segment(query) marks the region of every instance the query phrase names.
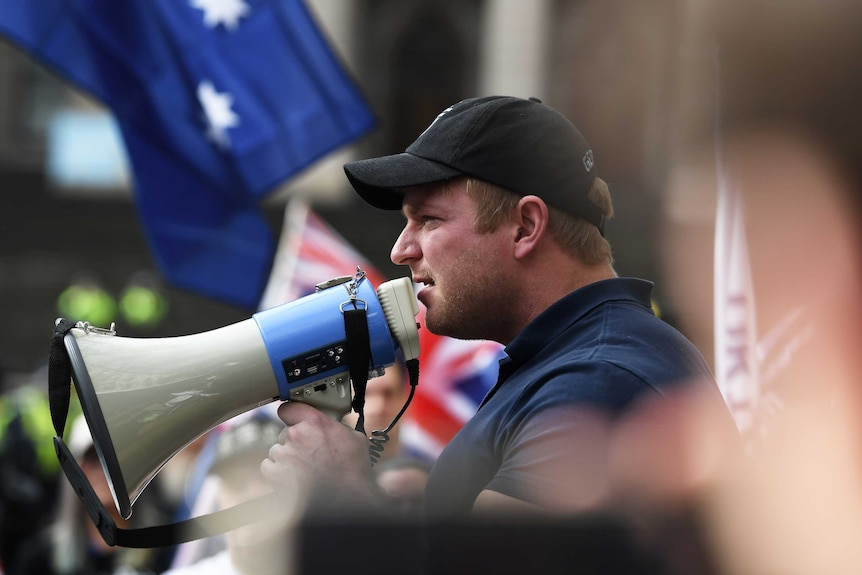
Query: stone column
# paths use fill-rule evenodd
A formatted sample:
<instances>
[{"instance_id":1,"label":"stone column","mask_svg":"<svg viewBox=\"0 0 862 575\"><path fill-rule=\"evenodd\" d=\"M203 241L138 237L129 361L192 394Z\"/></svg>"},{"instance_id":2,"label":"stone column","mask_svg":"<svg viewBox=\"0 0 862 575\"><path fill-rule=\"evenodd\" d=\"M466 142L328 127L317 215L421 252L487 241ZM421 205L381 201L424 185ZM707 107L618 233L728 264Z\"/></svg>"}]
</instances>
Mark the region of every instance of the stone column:
<instances>
[{"instance_id":1,"label":"stone column","mask_svg":"<svg viewBox=\"0 0 862 575\"><path fill-rule=\"evenodd\" d=\"M551 0L485 0L482 18L478 95L490 95L494 94L543 98L547 89L546 77L552 3Z\"/></svg>"}]
</instances>

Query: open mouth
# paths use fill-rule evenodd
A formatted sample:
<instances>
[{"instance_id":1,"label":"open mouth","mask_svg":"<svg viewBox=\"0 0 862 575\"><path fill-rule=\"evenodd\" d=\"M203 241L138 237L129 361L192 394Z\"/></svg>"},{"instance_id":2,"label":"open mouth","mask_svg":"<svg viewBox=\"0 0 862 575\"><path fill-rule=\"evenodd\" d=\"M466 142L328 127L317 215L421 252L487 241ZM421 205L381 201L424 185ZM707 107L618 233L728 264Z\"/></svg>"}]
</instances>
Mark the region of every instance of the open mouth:
<instances>
[{"instance_id":1,"label":"open mouth","mask_svg":"<svg viewBox=\"0 0 862 575\"><path fill-rule=\"evenodd\" d=\"M413 281L421 286L420 287L417 292L417 298L422 304L427 306L427 300L428 290L437 284L432 280L427 278L417 278Z\"/></svg>"},{"instance_id":2,"label":"open mouth","mask_svg":"<svg viewBox=\"0 0 862 575\"><path fill-rule=\"evenodd\" d=\"M437 283L435 281L429 278L423 277L414 277L413 282L420 284L425 288L429 287L433 287Z\"/></svg>"}]
</instances>

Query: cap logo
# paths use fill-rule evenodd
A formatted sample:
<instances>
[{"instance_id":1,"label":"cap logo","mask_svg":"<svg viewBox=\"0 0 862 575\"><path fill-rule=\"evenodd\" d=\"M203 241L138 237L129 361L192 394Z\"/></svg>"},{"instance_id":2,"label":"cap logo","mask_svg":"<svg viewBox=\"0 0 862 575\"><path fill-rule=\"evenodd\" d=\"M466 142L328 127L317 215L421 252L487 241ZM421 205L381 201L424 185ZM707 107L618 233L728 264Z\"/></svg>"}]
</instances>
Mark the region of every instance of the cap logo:
<instances>
[{"instance_id":1,"label":"cap logo","mask_svg":"<svg viewBox=\"0 0 862 575\"><path fill-rule=\"evenodd\" d=\"M437 121L453 109L458 104L453 104L455 105L450 106L445 109L439 114L436 117L432 122L423 132L419 137L423 136Z\"/></svg>"},{"instance_id":2,"label":"cap logo","mask_svg":"<svg viewBox=\"0 0 862 575\"><path fill-rule=\"evenodd\" d=\"M585 168L587 172L591 171L594 166L594 159L593 152L590 148L584 155L582 159Z\"/></svg>"}]
</instances>

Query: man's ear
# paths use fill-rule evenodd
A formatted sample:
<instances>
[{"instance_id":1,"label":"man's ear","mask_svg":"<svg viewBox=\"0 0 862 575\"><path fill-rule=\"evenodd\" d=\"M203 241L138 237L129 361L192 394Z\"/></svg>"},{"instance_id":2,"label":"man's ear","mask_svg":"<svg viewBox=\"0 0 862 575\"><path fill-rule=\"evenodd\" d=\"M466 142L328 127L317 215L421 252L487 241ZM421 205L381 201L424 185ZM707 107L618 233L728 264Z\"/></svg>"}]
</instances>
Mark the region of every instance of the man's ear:
<instances>
[{"instance_id":1,"label":"man's ear","mask_svg":"<svg viewBox=\"0 0 862 575\"><path fill-rule=\"evenodd\" d=\"M514 222L515 226L513 239L516 258L524 257L534 251L540 240L544 237L548 228L549 212L547 204L537 196L529 195L521 198L516 206Z\"/></svg>"}]
</instances>

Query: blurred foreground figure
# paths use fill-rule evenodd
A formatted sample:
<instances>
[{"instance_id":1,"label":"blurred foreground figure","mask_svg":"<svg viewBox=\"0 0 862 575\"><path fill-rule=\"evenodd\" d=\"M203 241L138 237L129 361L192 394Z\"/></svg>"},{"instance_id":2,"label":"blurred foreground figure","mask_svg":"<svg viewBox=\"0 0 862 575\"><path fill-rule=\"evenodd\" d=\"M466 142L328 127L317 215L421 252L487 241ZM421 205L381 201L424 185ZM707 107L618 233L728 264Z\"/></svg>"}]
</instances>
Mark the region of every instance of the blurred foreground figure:
<instances>
[{"instance_id":1,"label":"blurred foreground figure","mask_svg":"<svg viewBox=\"0 0 862 575\"><path fill-rule=\"evenodd\" d=\"M377 483L383 492L390 500L393 507L403 514L405 519L416 519L422 516L424 508L425 490L431 467L430 463L405 455L390 458L380 462L375 467L375 475Z\"/></svg>"},{"instance_id":2,"label":"blurred foreground figure","mask_svg":"<svg viewBox=\"0 0 862 575\"><path fill-rule=\"evenodd\" d=\"M727 438L714 430L714 409L695 394L683 392L666 404L645 405L614 433L612 471L634 508L657 523L672 515L696 519L686 527L697 527L709 552L711 571L729 574L846 574L862 572L862 332L862 114L858 108L862 98L862 3L840 0L779 2L770 0L720 0L699 15L697 38L717 44L723 149L728 173L743 195L758 331L765 334L782 325L790 341L769 379L774 409L756 411L750 456L742 457L727 449ZM705 129L676 169L688 171L690 185L715 187L715 161L712 130ZM681 291L691 291L698 270L687 269L676 278ZM676 241L676 259L692 260L685 251L691 242Z\"/></svg>"}]
</instances>

